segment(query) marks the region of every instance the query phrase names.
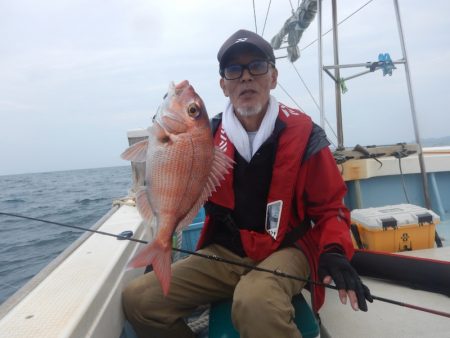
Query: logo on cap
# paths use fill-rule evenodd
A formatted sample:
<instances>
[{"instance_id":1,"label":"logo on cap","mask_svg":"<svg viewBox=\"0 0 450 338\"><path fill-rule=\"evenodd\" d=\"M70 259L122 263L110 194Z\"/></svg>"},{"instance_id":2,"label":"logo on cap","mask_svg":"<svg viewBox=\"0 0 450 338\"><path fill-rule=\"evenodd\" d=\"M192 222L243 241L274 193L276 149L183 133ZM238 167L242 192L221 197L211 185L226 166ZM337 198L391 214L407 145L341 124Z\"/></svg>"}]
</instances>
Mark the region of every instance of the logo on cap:
<instances>
[{"instance_id":1,"label":"logo on cap","mask_svg":"<svg viewBox=\"0 0 450 338\"><path fill-rule=\"evenodd\" d=\"M236 40L235 43L241 42L245 42L248 38L240 38Z\"/></svg>"}]
</instances>

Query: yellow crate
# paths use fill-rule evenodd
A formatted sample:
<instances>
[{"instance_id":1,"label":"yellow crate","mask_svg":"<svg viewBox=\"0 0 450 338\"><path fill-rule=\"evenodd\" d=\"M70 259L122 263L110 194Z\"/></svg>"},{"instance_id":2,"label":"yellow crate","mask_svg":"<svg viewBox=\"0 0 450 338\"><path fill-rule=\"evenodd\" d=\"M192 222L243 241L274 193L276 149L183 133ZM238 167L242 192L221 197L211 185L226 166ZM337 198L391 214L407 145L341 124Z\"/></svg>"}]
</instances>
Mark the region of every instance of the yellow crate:
<instances>
[{"instance_id":1,"label":"yellow crate","mask_svg":"<svg viewBox=\"0 0 450 338\"><path fill-rule=\"evenodd\" d=\"M409 204L400 204L376 208L356 209L351 212L352 223L356 225L360 239L364 248L372 250L388 252L397 252L401 251L425 249L434 247L435 235L435 226L440 220L439 216L432 211L421 207ZM354 245L357 247L355 239L353 238Z\"/></svg>"}]
</instances>

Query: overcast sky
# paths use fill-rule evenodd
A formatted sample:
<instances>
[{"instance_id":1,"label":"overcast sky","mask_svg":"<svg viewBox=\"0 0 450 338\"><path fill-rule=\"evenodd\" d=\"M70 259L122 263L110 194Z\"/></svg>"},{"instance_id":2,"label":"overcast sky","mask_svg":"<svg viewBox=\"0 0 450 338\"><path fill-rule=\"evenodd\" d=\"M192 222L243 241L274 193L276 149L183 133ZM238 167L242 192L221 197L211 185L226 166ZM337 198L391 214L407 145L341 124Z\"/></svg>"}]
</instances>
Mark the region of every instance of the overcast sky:
<instances>
[{"instance_id":1,"label":"overcast sky","mask_svg":"<svg viewBox=\"0 0 450 338\"><path fill-rule=\"evenodd\" d=\"M252 0L179 0L175 1L131 0L0 0L0 152L1 156L0 175L9 174L128 165L118 157L127 145L126 130L147 127L170 81L189 80L203 99L211 116L222 110L226 101L218 85L219 78L216 53L225 39L241 27L255 31ZM425 138L450 135L450 92L449 88L450 70L450 3L446 0L399 0L409 59L421 136ZM391 77L382 75L380 71L347 81L348 92L342 98L345 146L380 144L414 140L404 69L400 64ZM340 60L343 64L376 61L379 53L389 53L394 61L402 57L392 0L375 0L339 26ZM272 92L281 102L292 106L300 105L319 124L319 113L314 101L318 101L318 78L317 43L303 50L295 66L315 99L311 98L292 65L285 59L278 59L279 81L296 103L279 88ZM292 11L289 0L272 0L264 35L269 41L279 30ZM334 89L332 81L325 75L325 113L331 125L335 125ZM341 21L369 0L338 0L338 16ZM262 33L268 1L255 0L258 32ZM317 38L317 20L313 21L300 42L301 49ZM323 31L331 27L331 1L324 0ZM325 64L333 64L331 38L329 33L324 39ZM365 69L346 69L341 75L347 77ZM329 138L335 142L333 131L326 127ZM277 51L276 56L283 56L285 52ZM291 0L295 7L298 1Z\"/></svg>"}]
</instances>

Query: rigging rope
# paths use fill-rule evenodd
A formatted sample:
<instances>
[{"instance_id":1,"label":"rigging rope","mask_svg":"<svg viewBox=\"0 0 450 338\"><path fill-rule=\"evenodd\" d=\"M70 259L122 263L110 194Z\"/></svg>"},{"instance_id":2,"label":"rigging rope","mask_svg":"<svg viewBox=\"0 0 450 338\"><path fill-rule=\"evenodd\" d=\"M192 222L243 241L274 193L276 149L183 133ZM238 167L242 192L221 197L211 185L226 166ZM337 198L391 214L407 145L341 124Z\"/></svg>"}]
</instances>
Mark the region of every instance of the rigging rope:
<instances>
[{"instance_id":1,"label":"rigging rope","mask_svg":"<svg viewBox=\"0 0 450 338\"><path fill-rule=\"evenodd\" d=\"M391 156L393 156L398 159L398 162L400 174L402 185L403 190L407 203L410 203L407 192L406 185L404 178L404 174L402 169L401 160L401 159L407 157L412 153L414 152L409 152L406 148L404 143L401 144L402 148L402 149L398 151L392 153Z\"/></svg>"},{"instance_id":2,"label":"rigging rope","mask_svg":"<svg viewBox=\"0 0 450 338\"><path fill-rule=\"evenodd\" d=\"M291 62L298 76L308 92L314 103L320 112L320 108L313 96L310 90L306 84L303 80L299 72L295 66L293 62ZM374 0L370 0L355 11L338 23L339 25L347 20L365 7ZM337 140L337 135L335 131L325 116L325 121ZM315 40L300 50L302 51L317 41L319 39L315 39ZM283 87L283 90L291 99L300 108L298 104L292 98ZM295 11L292 2L289 0L290 6L294 15ZM324 36L329 33L333 29L330 29L321 36ZM300 0L298 0L297 9L299 9L301 5L300 4ZM277 35L284 35L284 31ZM290 53L292 54L292 49L290 49ZM256 12L255 14L255 21L256 19ZM334 146L336 145L332 142ZM306 6L304 10L306 10ZM267 14L266 19L267 21ZM276 40L274 36L274 39ZM270 8L270 3L269 6Z\"/></svg>"},{"instance_id":3,"label":"rigging rope","mask_svg":"<svg viewBox=\"0 0 450 338\"><path fill-rule=\"evenodd\" d=\"M287 278L304 282L335 290L339 290L336 286L322 283L311 279L307 279L285 273L277 269L273 270L267 269L252 265L223 258L216 255L209 255L184 249L172 248L175 252L176 251L224 263L243 267L252 270L263 272L270 273L283 278ZM116 238L120 240L127 240L148 245L149 242L131 237L132 235L131 231L126 231L118 235L110 233L87 228L50 221L42 219L15 214L12 213L0 212L0 215L8 216L25 219L39 221L45 223L81 230L104 235ZM450 318L450 313L431 309L410 304L372 295L372 299L392 304L438 315Z\"/></svg>"},{"instance_id":4,"label":"rigging rope","mask_svg":"<svg viewBox=\"0 0 450 338\"><path fill-rule=\"evenodd\" d=\"M370 0L364 4L356 10L339 22L338 25L342 24L346 21L351 17L360 11L369 4L375 0ZM319 110L320 112L320 108L310 91L308 87L301 77L299 72L296 67L295 68L294 62L291 62L294 68L302 82L316 106ZM331 125L326 117L325 116L325 121L337 140L337 134L334 129ZM317 39L316 39L310 43L303 48L300 49L300 52L306 49L313 44L319 40ZM294 13L294 9L291 0L289 0L291 7L293 13ZM332 29L330 29L321 36L324 36L333 30ZM300 6L300 0L299 0L297 8L301 7ZM333 146L336 146L333 142Z\"/></svg>"},{"instance_id":5,"label":"rigging rope","mask_svg":"<svg viewBox=\"0 0 450 338\"><path fill-rule=\"evenodd\" d=\"M303 0L300 5L285 22L281 29L271 40L271 44L274 49L279 49L284 41L285 37L287 38L287 52L289 60L292 62L296 61L300 56L298 45L303 33L313 20L317 11L317 0Z\"/></svg>"},{"instance_id":6,"label":"rigging rope","mask_svg":"<svg viewBox=\"0 0 450 338\"><path fill-rule=\"evenodd\" d=\"M255 33L258 33L257 24L256 11L255 4L255 0L253 0L253 5L254 19L255 29Z\"/></svg>"},{"instance_id":7,"label":"rigging rope","mask_svg":"<svg viewBox=\"0 0 450 338\"><path fill-rule=\"evenodd\" d=\"M299 109L302 111L306 111L304 110L300 107L300 106L295 100L287 91L281 84L278 80L277 85L278 86L282 89L282 90L293 102L297 107Z\"/></svg>"},{"instance_id":8,"label":"rigging rope","mask_svg":"<svg viewBox=\"0 0 450 338\"><path fill-rule=\"evenodd\" d=\"M398 157L398 162L399 166L400 174L403 190L405 197L406 200L408 204L410 203L407 192L406 188L406 184L404 179L404 175L402 169L401 161L401 157Z\"/></svg>"},{"instance_id":9,"label":"rigging rope","mask_svg":"<svg viewBox=\"0 0 450 338\"><path fill-rule=\"evenodd\" d=\"M343 23L355 14L361 10L369 4L375 0L369 0L369 1L353 12L348 16L342 20L337 24L338 26ZM310 46L318 41L318 39L315 39L307 45L301 49L299 50L302 51L306 49ZM329 30L322 34L322 37L332 31L332 28L329 29Z\"/></svg>"},{"instance_id":10,"label":"rigging rope","mask_svg":"<svg viewBox=\"0 0 450 338\"><path fill-rule=\"evenodd\" d=\"M272 0L270 0L269 3L266 13L266 15L263 28L261 36L264 36L265 29L268 17L268 15L269 13Z\"/></svg>"},{"instance_id":11,"label":"rigging rope","mask_svg":"<svg viewBox=\"0 0 450 338\"><path fill-rule=\"evenodd\" d=\"M291 62L291 64L298 76L308 93L311 98L316 106L319 112L320 112L320 108L312 93L306 83L303 79L300 73L294 63ZM337 140L337 135L333 128L326 117L323 118L334 135ZM332 143L334 147L335 146L336 148L336 146L333 141Z\"/></svg>"},{"instance_id":12,"label":"rigging rope","mask_svg":"<svg viewBox=\"0 0 450 338\"><path fill-rule=\"evenodd\" d=\"M351 17L360 11L375 0L369 0L364 4L356 10L339 22L338 26L346 21ZM311 92L306 84L303 80L299 72L295 66L293 62L291 62L296 72L309 94L317 108L320 110L320 108L313 96ZM284 88L279 84L281 88L285 93L296 105L299 109L304 110L300 106L292 97L285 88ZM328 126L334 135L337 140L337 135L335 131L325 116L325 121ZM263 33L264 34L265 29L269 11L271 3L271 0L270 0L269 5L267 10L264 24ZM255 29L257 33L257 31L255 1L253 0L253 9L254 13ZM319 40L317 38L299 51L303 51L313 44ZM295 11L291 0L289 1L293 15ZM333 30L331 28L321 36L324 36ZM300 7L300 0L298 0L297 9ZM333 142L331 143L335 146Z\"/></svg>"},{"instance_id":13,"label":"rigging rope","mask_svg":"<svg viewBox=\"0 0 450 338\"><path fill-rule=\"evenodd\" d=\"M293 14L295 11L292 3L291 0L289 0L289 1L291 8ZM298 9L298 6L297 7Z\"/></svg>"}]
</instances>

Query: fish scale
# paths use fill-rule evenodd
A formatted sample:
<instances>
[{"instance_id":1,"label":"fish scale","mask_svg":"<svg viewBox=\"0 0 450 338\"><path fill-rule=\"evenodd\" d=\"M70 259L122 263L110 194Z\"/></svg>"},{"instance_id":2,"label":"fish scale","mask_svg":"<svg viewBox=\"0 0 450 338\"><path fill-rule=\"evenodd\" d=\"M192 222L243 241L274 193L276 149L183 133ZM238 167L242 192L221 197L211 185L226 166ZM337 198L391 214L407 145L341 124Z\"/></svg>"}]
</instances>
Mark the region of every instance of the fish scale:
<instances>
[{"instance_id":1,"label":"fish scale","mask_svg":"<svg viewBox=\"0 0 450 338\"><path fill-rule=\"evenodd\" d=\"M153 183L149 190L152 197L152 202L153 210L158 210L161 212L172 212L177 208L181 207L185 199L184 192L189 184L191 167L189 160L165 162L157 157L151 157L155 159L147 165L147 172L152 173L149 181ZM165 158L187 159L192 158L192 150L180 144L165 154ZM163 206L166 210L161 209Z\"/></svg>"}]
</instances>

